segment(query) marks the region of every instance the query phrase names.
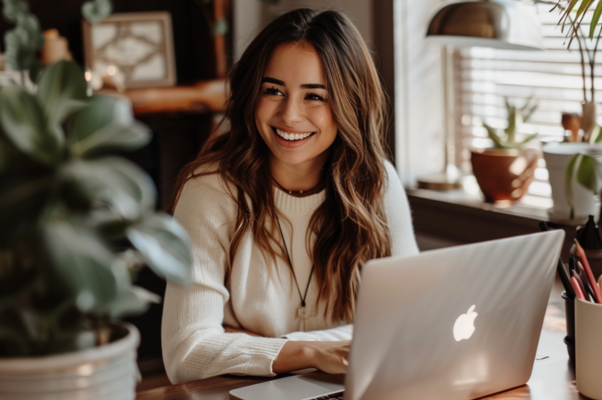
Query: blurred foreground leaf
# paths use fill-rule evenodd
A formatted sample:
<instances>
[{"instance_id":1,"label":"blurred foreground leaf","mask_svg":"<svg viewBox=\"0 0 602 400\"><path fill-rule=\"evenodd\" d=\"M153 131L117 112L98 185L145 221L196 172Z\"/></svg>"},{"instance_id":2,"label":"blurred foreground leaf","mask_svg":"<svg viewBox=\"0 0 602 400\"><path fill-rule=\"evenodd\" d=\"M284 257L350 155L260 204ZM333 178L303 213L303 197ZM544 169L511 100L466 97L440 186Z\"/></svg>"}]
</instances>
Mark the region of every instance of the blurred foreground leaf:
<instances>
[{"instance_id":1,"label":"blurred foreground leaf","mask_svg":"<svg viewBox=\"0 0 602 400\"><path fill-rule=\"evenodd\" d=\"M28 231L36 221L44 209L51 195L52 181L49 176L42 176L35 178L6 178L0 181L0 218L2 229L0 229L0 247L9 245L10 241L22 235Z\"/></svg>"},{"instance_id":2,"label":"blurred foreground leaf","mask_svg":"<svg viewBox=\"0 0 602 400\"><path fill-rule=\"evenodd\" d=\"M69 143L72 153L76 156L87 156L111 149L118 149L135 150L147 144L152 139L147 127L135 121L131 109L131 104L127 99L109 96L96 95L91 98L89 107L75 114L70 130Z\"/></svg>"},{"instance_id":3,"label":"blurred foreground leaf","mask_svg":"<svg viewBox=\"0 0 602 400\"><path fill-rule=\"evenodd\" d=\"M156 213L147 216L140 222L130 227L127 231L127 236L133 245L140 253L146 262L158 275L176 283L184 284L190 282L190 266L192 262L191 242L186 230L174 219L166 214Z\"/></svg>"},{"instance_id":4,"label":"blurred foreground leaf","mask_svg":"<svg viewBox=\"0 0 602 400\"><path fill-rule=\"evenodd\" d=\"M65 221L53 221L42 227L42 235L46 251L55 272L60 279L70 290L78 308L82 312L89 312L103 307L114 300L117 294L117 279L111 267L113 260L113 254L92 231L82 226L77 226Z\"/></svg>"},{"instance_id":5,"label":"blurred foreground leaf","mask_svg":"<svg viewBox=\"0 0 602 400\"><path fill-rule=\"evenodd\" d=\"M127 290L120 294L117 299L110 304L107 308L108 313L113 318L118 318L126 316L133 316L141 314L147 311L150 306L150 303L161 303L161 297L143 288L136 286L130 286Z\"/></svg>"},{"instance_id":6,"label":"blurred foreground leaf","mask_svg":"<svg viewBox=\"0 0 602 400\"><path fill-rule=\"evenodd\" d=\"M40 78L38 88L37 95L44 107L45 114L48 122L51 127L57 126L67 116L86 107L87 103L84 101L87 97L87 83L84 77L84 72L75 62L63 60L55 63L43 72ZM62 131L60 137L64 138Z\"/></svg>"},{"instance_id":7,"label":"blurred foreground leaf","mask_svg":"<svg viewBox=\"0 0 602 400\"><path fill-rule=\"evenodd\" d=\"M52 165L56 163L62 154L62 138L49 133L42 108L36 97L30 94L18 86L10 86L0 89L0 125L4 133L20 151L45 164Z\"/></svg>"},{"instance_id":8,"label":"blurred foreground leaf","mask_svg":"<svg viewBox=\"0 0 602 400\"><path fill-rule=\"evenodd\" d=\"M87 204L86 208L102 205L107 206L113 213L116 219L134 220L140 218L144 213L152 211L155 205L156 194L153 182L150 178L141 168L129 161L118 157L105 157L100 159L88 160L74 160L61 168L60 175L63 182L63 193L66 203L70 205Z\"/></svg>"}]
</instances>

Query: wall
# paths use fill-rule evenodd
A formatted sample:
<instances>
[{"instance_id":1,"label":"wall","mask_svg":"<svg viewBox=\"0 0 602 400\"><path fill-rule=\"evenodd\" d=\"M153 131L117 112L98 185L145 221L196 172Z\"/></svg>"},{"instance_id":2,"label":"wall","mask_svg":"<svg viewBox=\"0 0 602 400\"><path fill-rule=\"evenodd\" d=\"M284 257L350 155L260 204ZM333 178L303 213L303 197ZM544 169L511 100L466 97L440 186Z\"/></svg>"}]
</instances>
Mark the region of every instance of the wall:
<instances>
[{"instance_id":1,"label":"wall","mask_svg":"<svg viewBox=\"0 0 602 400\"><path fill-rule=\"evenodd\" d=\"M427 173L441 171L443 167L443 112L441 51L439 47L427 44L424 39L429 20L442 0L394 0L395 36L395 79L396 149L397 167L403 182L407 186L413 185L417 176Z\"/></svg>"},{"instance_id":2,"label":"wall","mask_svg":"<svg viewBox=\"0 0 602 400\"><path fill-rule=\"evenodd\" d=\"M289 10L306 7L320 9L333 9L342 11L353 21L367 43L372 44L372 2L368 0L280 0L279 4L275 6L262 3L258 0L234 0L233 9L234 60L237 60L253 37L273 18Z\"/></svg>"}]
</instances>

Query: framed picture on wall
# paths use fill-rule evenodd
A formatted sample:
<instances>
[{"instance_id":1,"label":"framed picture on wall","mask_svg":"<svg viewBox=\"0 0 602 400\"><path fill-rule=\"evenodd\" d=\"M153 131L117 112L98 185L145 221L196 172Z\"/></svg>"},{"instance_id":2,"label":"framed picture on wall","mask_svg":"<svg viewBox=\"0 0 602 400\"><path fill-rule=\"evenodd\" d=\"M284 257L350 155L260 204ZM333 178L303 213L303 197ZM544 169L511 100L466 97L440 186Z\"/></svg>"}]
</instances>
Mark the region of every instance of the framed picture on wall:
<instances>
[{"instance_id":1,"label":"framed picture on wall","mask_svg":"<svg viewBox=\"0 0 602 400\"><path fill-rule=\"evenodd\" d=\"M119 71L123 76L125 88L136 88L166 86L173 86L176 82L175 63L171 19L171 15L166 12L145 12L143 13L130 13L114 14L101 22L93 25L84 20L83 27L83 34L86 66L95 74L106 75L112 75Z\"/></svg>"}]
</instances>

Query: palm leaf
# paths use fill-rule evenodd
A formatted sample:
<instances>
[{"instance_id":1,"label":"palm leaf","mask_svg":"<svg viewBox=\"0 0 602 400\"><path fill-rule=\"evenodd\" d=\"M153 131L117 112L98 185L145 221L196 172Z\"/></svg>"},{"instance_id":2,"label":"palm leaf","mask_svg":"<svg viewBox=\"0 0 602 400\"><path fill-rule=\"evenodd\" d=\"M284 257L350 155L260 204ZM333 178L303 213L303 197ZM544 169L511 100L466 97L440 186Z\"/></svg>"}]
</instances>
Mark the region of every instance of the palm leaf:
<instances>
[{"instance_id":1,"label":"palm leaf","mask_svg":"<svg viewBox=\"0 0 602 400\"><path fill-rule=\"evenodd\" d=\"M564 32L564 26L569 15L572 10L578 1L579 0L571 0L571 1L565 10L558 23L558 25L562 24L561 32ZM558 0L558 5L560 4L560 0Z\"/></svg>"},{"instance_id":2,"label":"palm leaf","mask_svg":"<svg viewBox=\"0 0 602 400\"><path fill-rule=\"evenodd\" d=\"M594 12L590 25L590 30L589 34L590 38L593 38L595 31L597 25L602 14L602 1L600 1L597 5Z\"/></svg>"},{"instance_id":3,"label":"palm leaf","mask_svg":"<svg viewBox=\"0 0 602 400\"><path fill-rule=\"evenodd\" d=\"M580 6L577 11L576 18L574 19L578 19L581 15L581 18L585 13L589 7L594 1L595 0L583 0Z\"/></svg>"}]
</instances>

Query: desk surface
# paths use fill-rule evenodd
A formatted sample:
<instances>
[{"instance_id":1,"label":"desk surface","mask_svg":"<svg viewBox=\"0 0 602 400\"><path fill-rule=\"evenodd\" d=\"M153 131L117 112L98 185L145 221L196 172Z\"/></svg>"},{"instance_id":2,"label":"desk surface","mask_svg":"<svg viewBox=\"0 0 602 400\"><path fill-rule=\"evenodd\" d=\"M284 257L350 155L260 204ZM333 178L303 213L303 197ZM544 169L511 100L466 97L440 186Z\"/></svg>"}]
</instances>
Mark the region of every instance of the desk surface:
<instances>
[{"instance_id":1,"label":"desk surface","mask_svg":"<svg viewBox=\"0 0 602 400\"><path fill-rule=\"evenodd\" d=\"M537 353L537 357L531 378L526 385L485 398L492 399L521 400L525 399L540 400L561 400L586 399L576 391L574 373L569 366L566 348L562 340L565 335L565 325L563 303L559 295L560 291L556 285L550 298ZM229 390L265 381L265 378L221 376L203 380L152 389L138 393L136 400L191 400L195 399L212 400L229 400Z\"/></svg>"}]
</instances>

